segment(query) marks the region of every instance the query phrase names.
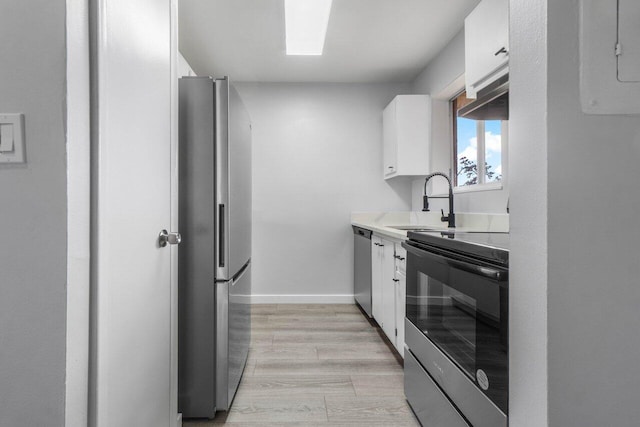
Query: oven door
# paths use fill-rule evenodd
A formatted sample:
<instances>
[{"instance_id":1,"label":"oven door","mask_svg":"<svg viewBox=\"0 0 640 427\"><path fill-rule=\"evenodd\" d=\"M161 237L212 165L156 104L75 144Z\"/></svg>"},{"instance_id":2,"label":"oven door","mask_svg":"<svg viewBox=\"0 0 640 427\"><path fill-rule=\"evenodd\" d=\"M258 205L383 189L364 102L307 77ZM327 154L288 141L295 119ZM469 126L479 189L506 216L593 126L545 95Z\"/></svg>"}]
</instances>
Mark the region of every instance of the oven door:
<instances>
[{"instance_id":1,"label":"oven door","mask_svg":"<svg viewBox=\"0 0 640 427\"><path fill-rule=\"evenodd\" d=\"M445 250L407 242L402 245L408 250L407 270L406 319L457 366L504 414L508 414L508 269ZM421 361L426 366L430 365L429 361ZM456 396L450 396L455 403Z\"/></svg>"}]
</instances>

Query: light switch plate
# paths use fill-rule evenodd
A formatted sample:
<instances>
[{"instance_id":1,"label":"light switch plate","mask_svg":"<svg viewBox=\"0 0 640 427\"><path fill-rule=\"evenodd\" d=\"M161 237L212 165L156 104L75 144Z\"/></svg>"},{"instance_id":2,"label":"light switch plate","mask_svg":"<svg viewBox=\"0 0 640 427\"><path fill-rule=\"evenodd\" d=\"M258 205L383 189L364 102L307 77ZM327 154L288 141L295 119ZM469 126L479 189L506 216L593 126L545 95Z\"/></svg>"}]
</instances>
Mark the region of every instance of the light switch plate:
<instances>
[{"instance_id":1,"label":"light switch plate","mask_svg":"<svg viewBox=\"0 0 640 427\"><path fill-rule=\"evenodd\" d=\"M25 163L26 159L24 133L24 114L0 114L0 163Z\"/></svg>"}]
</instances>

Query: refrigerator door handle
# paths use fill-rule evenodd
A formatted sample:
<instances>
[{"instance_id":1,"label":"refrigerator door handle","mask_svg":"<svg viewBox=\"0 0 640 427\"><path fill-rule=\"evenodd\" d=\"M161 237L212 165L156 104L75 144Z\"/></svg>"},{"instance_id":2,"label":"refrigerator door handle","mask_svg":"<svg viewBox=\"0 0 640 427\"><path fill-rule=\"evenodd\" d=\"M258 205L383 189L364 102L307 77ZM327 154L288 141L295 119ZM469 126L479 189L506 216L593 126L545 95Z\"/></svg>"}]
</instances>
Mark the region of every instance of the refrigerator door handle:
<instances>
[{"instance_id":1,"label":"refrigerator door handle","mask_svg":"<svg viewBox=\"0 0 640 427\"><path fill-rule=\"evenodd\" d=\"M234 275L230 281L231 285L234 286L244 275L246 273L251 262L251 259L249 259L236 275Z\"/></svg>"},{"instance_id":2,"label":"refrigerator door handle","mask_svg":"<svg viewBox=\"0 0 640 427\"><path fill-rule=\"evenodd\" d=\"M218 204L218 216L219 222L218 226L219 252L218 250L219 257L218 264L221 268L225 267L225 204Z\"/></svg>"}]
</instances>

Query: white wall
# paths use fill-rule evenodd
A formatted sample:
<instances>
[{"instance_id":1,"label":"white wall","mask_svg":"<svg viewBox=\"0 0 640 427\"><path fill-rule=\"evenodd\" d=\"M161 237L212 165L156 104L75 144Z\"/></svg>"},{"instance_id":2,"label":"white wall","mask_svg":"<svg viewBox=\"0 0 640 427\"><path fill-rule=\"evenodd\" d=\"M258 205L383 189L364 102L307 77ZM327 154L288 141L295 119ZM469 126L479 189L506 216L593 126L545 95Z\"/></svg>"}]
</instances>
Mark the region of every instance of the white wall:
<instances>
[{"instance_id":1,"label":"white wall","mask_svg":"<svg viewBox=\"0 0 640 427\"><path fill-rule=\"evenodd\" d=\"M579 10L577 2L549 1L547 5L548 61L548 188L548 337L549 425L554 426L637 426L640 421L640 332L640 230L638 214L640 206L640 116L592 116L581 113L579 97ZM617 30L613 27L611 39L615 40ZM609 6L616 8L616 1L608 1Z\"/></svg>"},{"instance_id":2,"label":"white wall","mask_svg":"<svg viewBox=\"0 0 640 427\"><path fill-rule=\"evenodd\" d=\"M196 76L196 74L193 69L188 62L181 53L178 53L178 75L179 77L186 76Z\"/></svg>"},{"instance_id":3,"label":"white wall","mask_svg":"<svg viewBox=\"0 0 640 427\"><path fill-rule=\"evenodd\" d=\"M397 93L408 93L408 84L262 84L244 83L237 86L252 119L253 133L253 292L255 300L265 302L353 302L353 238L349 214L353 211L389 211L410 209L410 184L403 179L386 183L382 178L382 110Z\"/></svg>"},{"instance_id":4,"label":"white wall","mask_svg":"<svg viewBox=\"0 0 640 427\"><path fill-rule=\"evenodd\" d=\"M511 354L510 409L512 425L566 427L637 426L640 418L640 372L638 368L640 311L640 257L640 231L637 214L640 210L640 120L638 116L592 116L581 113L579 94L579 8L577 2L568 2L511 0L511 42L512 168L511 239L512 243L510 342Z\"/></svg>"},{"instance_id":5,"label":"white wall","mask_svg":"<svg viewBox=\"0 0 640 427\"><path fill-rule=\"evenodd\" d=\"M67 118L67 230L67 306L65 402L65 427L82 427L87 425L88 415L89 325L90 288L90 91L89 44L89 5L87 1L66 0L67 10L66 16L67 26L67 80L66 84Z\"/></svg>"},{"instance_id":6,"label":"white wall","mask_svg":"<svg viewBox=\"0 0 640 427\"><path fill-rule=\"evenodd\" d=\"M548 178L547 169L548 144L547 125L547 63L546 2L532 2L528 0L511 0L510 11L510 143L509 162L511 167L510 184L510 299L509 303L510 363L510 394L509 407L510 425L521 427L538 427L547 426L547 308L548 256L547 239L548 233L547 218L548 214L547 195Z\"/></svg>"},{"instance_id":7,"label":"white wall","mask_svg":"<svg viewBox=\"0 0 640 427\"><path fill-rule=\"evenodd\" d=\"M449 100L458 92L464 88L464 29L462 29L448 44L427 66L422 72L412 83L412 92L430 94L434 100L432 125L431 170L448 174L452 166L452 145L451 125L452 121ZM508 195L508 176L501 190L461 193L455 194L454 199L455 203L454 211L461 212L505 213ZM412 186L412 210L422 210L422 197L424 190L424 179L415 179ZM438 178L433 178L433 187L428 194L447 194L446 181ZM439 200L434 199L432 209L448 209L447 200L443 199Z\"/></svg>"},{"instance_id":8,"label":"white wall","mask_svg":"<svg viewBox=\"0 0 640 427\"><path fill-rule=\"evenodd\" d=\"M5 41L0 45L0 113L25 113L27 163L23 165L0 165L0 227L2 238L0 256L0 426L62 426L64 422L65 400L65 352L67 257L67 199L65 117L66 113L65 92L66 71L65 20L65 0L35 0L27 2L3 1L0 16L0 38Z\"/></svg>"}]
</instances>

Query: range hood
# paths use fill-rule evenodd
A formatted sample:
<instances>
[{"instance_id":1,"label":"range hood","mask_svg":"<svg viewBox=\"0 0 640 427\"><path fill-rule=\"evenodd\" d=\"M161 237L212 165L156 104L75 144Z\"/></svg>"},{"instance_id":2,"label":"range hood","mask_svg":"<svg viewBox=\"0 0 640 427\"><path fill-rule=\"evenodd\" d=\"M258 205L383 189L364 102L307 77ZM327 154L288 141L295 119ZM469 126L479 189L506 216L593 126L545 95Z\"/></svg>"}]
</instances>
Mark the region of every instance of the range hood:
<instances>
[{"instance_id":1,"label":"range hood","mask_svg":"<svg viewBox=\"0 0 640 427\"><path fill-rule=\"evenodd\" d=\"M459 109L457 113L458 116L476 120L508 120L509 116L509 83L508 74L499 79L478 92L477 98L470 103Z\"/></svg>"}]
</instances>

